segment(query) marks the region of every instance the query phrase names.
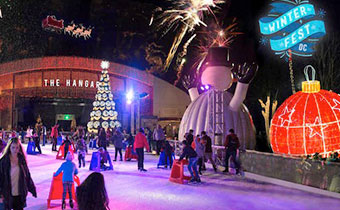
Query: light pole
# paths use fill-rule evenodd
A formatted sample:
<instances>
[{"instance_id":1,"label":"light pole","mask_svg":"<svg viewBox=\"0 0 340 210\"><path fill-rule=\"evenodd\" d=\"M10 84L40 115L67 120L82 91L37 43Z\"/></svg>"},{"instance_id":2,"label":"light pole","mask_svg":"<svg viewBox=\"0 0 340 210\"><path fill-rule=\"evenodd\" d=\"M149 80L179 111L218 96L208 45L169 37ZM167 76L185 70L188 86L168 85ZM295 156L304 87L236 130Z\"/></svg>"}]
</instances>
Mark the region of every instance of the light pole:
<instances>
[{"instance_id":1,"label":"light pole","mask_svg":"<svg viewBox=\"0 0 340 210\"><path fill-rule=\"evenodd\" d=\"M145 98L150 94L143 92L144 93L139 93L132 91L134 90L129 90L126 94L126 102L130 107L130 123L131 133L134 134L135 134L135 130L136 132L140 127L140 100ZM137 105L136 109L136 120L135 117L135 105Z\"/></svg>"}]
</instances>

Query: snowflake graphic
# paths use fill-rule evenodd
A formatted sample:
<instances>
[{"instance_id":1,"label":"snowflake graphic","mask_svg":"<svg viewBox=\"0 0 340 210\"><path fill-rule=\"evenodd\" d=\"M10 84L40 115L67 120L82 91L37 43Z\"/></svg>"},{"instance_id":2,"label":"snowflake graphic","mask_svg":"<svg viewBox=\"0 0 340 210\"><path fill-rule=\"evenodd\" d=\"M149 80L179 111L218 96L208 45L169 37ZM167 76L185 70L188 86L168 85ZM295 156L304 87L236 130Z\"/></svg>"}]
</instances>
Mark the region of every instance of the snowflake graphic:
<instances>
[{"instance_id":1,"label":"snowflake graphic","mask_svg":"<svg viewBox=\"0 0 340 210\"><path fill-rule=\"evenodd\" d=\"M318 14L318 15L320 18L324 18L326 15L326 11L323 9L319 9Z\"/></svg>"},{"instance_id":2,"label":"snowflake graphic","mask_svg":"<svg viewBox=\"0 0 340 210\"><path fill-rule=\"evenodd\" d=\"M265 46L266 44L267 46L268 40L268 39L264 37L261 37L260 41L261 45Z\"/></svg>"}]
</instances>

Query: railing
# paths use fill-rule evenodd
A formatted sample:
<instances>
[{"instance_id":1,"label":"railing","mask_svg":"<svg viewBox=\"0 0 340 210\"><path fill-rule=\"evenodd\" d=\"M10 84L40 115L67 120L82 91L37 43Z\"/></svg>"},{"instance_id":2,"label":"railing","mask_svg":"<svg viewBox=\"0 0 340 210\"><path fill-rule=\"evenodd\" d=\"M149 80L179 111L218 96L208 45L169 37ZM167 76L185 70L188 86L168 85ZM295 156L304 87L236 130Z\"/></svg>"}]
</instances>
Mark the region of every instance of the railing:
<instances>
[{"instance_id":1,"label":"railing","mask_svg":"<svg viewBox=\"0 0 340 210\"><path fill-rule=\"evenodd\" d=\"M224 166L225 164L225 159L226 151L224 146L222 146L212 145L213 153L213 158L216 164L219 165ZM182 153L183 149L182 142L178 140L167 140L174 148L174 152L176 156L180 156Z\"/></svg>"}]
</instances>

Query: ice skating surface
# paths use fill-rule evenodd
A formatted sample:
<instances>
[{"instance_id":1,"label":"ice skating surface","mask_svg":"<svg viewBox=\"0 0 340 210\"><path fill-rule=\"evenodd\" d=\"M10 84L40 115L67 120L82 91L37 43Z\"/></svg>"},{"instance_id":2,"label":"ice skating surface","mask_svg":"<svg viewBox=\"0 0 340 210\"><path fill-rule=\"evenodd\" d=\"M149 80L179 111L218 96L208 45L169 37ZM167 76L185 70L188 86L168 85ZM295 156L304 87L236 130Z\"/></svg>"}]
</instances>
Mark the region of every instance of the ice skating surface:
<instances>
[{"instance_id":1,"label":"ice skating surface","mask_svg":"<svg viewBox=\"0 0 340 210\"><path fill-rule=\"evenodd\" d=\"M305 210L327 208L328 210L335 209L339 209L340 203L340 199L328 197L270 184L247 179L237 176L226 175L221 172L215 173L208 163L208 169L201 177L203 183L198 185L178 184L169 181L170 169L157 169L158 157L145 153L145 168L149 171L140 173L137 169L137 162L134 160L127 162L121 161L113 162L114 170L101 172L105 178L106 188L110 201L109 205L111 210L154 210L193 210L201 210L211 209L216 210L269 209L271 210L282 209L296 210L307 209ZM38 198L33 198L30 193L27 198L27 206L26 210L40 210L47 209L47 201L53 174L64 160L56 160L56 152L51 152L51 146L49 143L46 147L42 147L43 155L27 155L28 163L31 174L36 186L38 194ZM93 171L89 171L89 167L93 149L89 153L86 157L86 168L80 168L78 176L82 182ZM61 200L56 200L51 202L51 209L61 209ZM112 161L114 158L114 148L108 148ZM77 155L75 155L74 162L78 165ZM67 209L71 209L67 204Z\"/></svg>"}]
</instances>

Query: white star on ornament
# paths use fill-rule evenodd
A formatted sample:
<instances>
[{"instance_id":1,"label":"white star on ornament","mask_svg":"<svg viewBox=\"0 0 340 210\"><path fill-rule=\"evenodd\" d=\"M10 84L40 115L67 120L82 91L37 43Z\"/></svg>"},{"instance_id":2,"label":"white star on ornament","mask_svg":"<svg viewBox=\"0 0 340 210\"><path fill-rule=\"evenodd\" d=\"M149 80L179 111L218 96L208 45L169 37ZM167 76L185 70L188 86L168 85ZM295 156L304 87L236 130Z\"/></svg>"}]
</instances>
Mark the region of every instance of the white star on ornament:
<instances>
[{"instance_id":1,"label":"white star on ornament","mask_svg":"<svg viewBox=\"0 0 340 210\"><path fill-rule=\"evenodd\" d=\"M333 102L336 104L333 106L332 107L333 110L337 110L340 111L340 102L338 100L334 99L333 98Z\"/></svg>"},{"instance_id":2,"label":"white star on ornament","mask_svg":"<svg viewBox=\"0 0 340 210\"><path fill-rule=\"evenodd\" d=\"M288 122L288 124L292 122L291 118L292 114L296 111L295 110L294 108L289 111L288 107L286 106L283 113L280 116L279 114L279 119L281 119L281 127L284 126L285 122Z\"/></svg>"},{"instance_id":3,"label":"white star on ornament","mask_svg":"<svg viewBox=\"0 0 340 210\"><path fill-rule=\"evenodd\" d=\"M313 30L317 29L316 28L316 26L314 25L310 28Z\"/></svg>"},{"instance_id":4,"label":"white star on ornament","mask_svg":"<svg viewBox=\"0 0 340 210\"><path fill-rule=\"evenodd\" d=\"M322 139L322 133L324 129L328 127L328 125L323 126L320 122L320 121L319 117L316 117L314 123L312 124L306 124L306 125L310 130L309 138L311 138L316 135L319 135Z\"/></svg>"},{"instance_id":5,"label":"white star on ornament","mask_svg":"<svg viewBox=\"0 0 340 210\"><path fill-rule=\"evenodd\" d=\"M267 31L268 29L268 27L264 27L264 30Z\"/></svg>"}]
</instances>

